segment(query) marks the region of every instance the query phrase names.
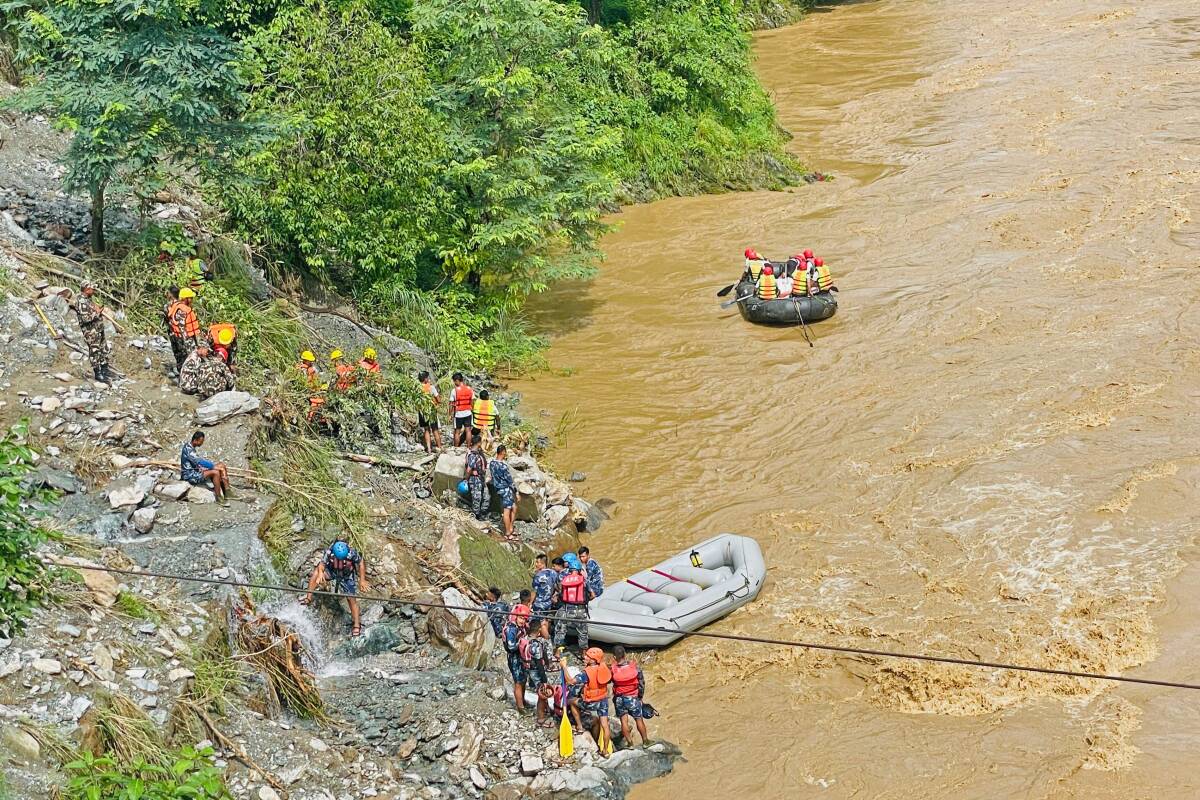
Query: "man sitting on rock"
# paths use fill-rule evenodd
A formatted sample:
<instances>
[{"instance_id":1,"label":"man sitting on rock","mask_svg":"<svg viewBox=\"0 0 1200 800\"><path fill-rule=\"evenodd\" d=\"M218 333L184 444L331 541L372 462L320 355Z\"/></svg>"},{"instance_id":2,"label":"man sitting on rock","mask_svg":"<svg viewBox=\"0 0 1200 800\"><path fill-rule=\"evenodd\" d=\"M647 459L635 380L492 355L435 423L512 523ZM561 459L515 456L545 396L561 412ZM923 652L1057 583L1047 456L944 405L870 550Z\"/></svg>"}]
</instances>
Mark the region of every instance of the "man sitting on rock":
<instances>
[{"instance_id":1,"label":"man sitting on rock","mask_svg":"<svg viewBox=\"0 0 1200 800\"><path fill-rule=\"evenodd\" d=\"M359 553L349 545L346 535L340 535L327 550L322 559L312 571L308 586L308 594L300 600L301 604L308 605L312 602L313 594L322 584L329 582L333 584L334 591L347 596L347 602L352 618L352 637L361 636L361 621L359 605L356 597L358 589L369 590L365 569L365 562Z\"/></svg>"},{"instance_id":2,"label":"man sitting on rock","mask_svg":"<svg viewBox=\"0 0 1200 800\"><path fill-rule=\"evenodd\" d=\"M201 345L189 354L184 360L179 372L179 386L183 393L196 395L202 399L206 399L220 392L234 389L234 378L224 360L213 353L207 345Z\"/></svg>"},{"instance_id":3,"label":"man sitting on rock","mask_svg":"<svg viewBox=\"0 0 1200 800\"><path fill-rule=\"evenodd\" d=\"M202 431L195 431L189 442L184 444L181 453L181 479L195 486L206 486L210 481L217 500L223 504L226 503L230 490L227 466L223 463L216 463L200 458L196 451L204 442L206 434Z\"/></svg>"}]
</instances>

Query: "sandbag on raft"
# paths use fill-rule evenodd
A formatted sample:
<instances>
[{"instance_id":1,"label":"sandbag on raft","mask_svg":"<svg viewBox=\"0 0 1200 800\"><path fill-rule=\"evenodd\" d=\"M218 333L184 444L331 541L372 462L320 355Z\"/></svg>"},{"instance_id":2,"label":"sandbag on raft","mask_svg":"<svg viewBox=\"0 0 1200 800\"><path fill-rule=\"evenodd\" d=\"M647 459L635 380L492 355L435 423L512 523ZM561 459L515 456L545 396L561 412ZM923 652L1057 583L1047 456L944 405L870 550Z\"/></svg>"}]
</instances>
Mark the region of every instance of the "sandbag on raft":
<instances>
[{"instance_id":1,"label":"sandbag on raft","mask_svg":"<svg viewBox=\"0 0 1200 800\"><path fill-rule=\"evenodd\" d=\"M830 291L819 292L811 297L790 297L785 299L763 300L756 297L754 284L749 281L742 281L735 286L736 297L750 297L736 304L743 318L753 323L773 325L800 325L800 315L807 324L831 318L836 312L838 305L836 296Z\"/></svg>"},{"instance_id":2,"label":"sandbag on raft","mask_svg":"<svg viewBox=\"0 0 1200 800\"><path fill-rule=\"evenodd\" d=\"M765 579L766 570L760 547L753 538L727 533L712 538L606 588L602 596L589 604L589 637L596 640L633 646L664 646L681 637L684 632L695 630L722 617L756 597ZM617 624L629 624L652 630L621 628Z\"/></svg>"}]
</instances>

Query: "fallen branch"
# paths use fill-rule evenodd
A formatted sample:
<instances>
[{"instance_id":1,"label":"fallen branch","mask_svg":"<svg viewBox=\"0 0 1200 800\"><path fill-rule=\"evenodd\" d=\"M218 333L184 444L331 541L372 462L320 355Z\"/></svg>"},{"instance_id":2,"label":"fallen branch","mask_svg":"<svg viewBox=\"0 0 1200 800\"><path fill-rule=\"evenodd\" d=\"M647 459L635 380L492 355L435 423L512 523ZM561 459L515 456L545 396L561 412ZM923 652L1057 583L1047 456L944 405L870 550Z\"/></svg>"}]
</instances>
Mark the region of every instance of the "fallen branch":
<instances>
[{"instance_id":1,"label":"fallen branch","mask_svg":"<svg viewBox=\"0 0 1200 800\"><path fill-rule=\"evenodd\" d=\"M23 262L36 269L64 279L79 282L83 280L83 276L73 274L50 267L41 260L35 260L19 250L13 249L10 253ZM117 296L98 287L94 291L102 296L121 306L125 305ZM76 263L48 253L38 253L42 259L53 259L82 267Z\"/></svg>"},{"instance_id":2,"label":"fallen branch","mask_svg":"<svg viewBox=\"0 0 1200 800\"><path fill-rule=\"evenodd\" d=\"M414 462L404 461L397 459L377 457L347 452L338 452L337 455L342 459L365 464L377 466L381 465L401 469L406 469L422 473L422 468L436 459L436 455L429 454Z\"/></svg>"},{"instance_id":3,"label":"fallen branch","mask_svg":"<svg viewBox=\"0 0 1200 800\"><path fill-rule=\"evenodd\" d=\"M196 703L189 700L179 699L176 704L200 720L216 742L231 753L234 758L250 769L256 771L263 776L266 781L286 799L288 795L285 785L273 774L258 764L234 741L222 732L204 709Z\"/></svg>"}]
</instances>

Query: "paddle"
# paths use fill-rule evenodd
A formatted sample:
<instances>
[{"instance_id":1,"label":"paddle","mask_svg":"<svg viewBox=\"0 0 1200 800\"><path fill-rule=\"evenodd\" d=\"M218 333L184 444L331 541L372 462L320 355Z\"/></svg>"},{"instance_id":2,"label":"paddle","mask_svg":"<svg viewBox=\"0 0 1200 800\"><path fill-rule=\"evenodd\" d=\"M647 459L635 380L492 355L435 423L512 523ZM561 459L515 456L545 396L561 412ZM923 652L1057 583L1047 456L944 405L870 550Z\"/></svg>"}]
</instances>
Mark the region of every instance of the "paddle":
<instances>
[{"instance_id":1,"label":"paddle","mask_svg":"<svg viewBox=\"0 0 1200 800\"><path fill-rule=\"evenodd\" d=\"M755 295L752 294L737 298L733 300L727 301L720 304L720 309L725 309L738 303L754 297Z\"/></svg>"},{"instance_id":2,"label":"paddle","mask_svg":"<svg viewBox=\"0 0 1200 800\"><path fill-rule=\"evenodd\" d=\"M717 292L717 297L722 297L726 296L733 290L737 283L728 285L722 289Z\"/></svg>"},{"instance_id":3,"label":"paddle","mask_svg":"<svg viewBox=\"0 0 1200 800\"><path fill-rule=\"evenodd\" d=\"M559 746L560 756L564 758L572 757L574 751L574 734L569 718L569 692L566 680L566 671L567 667L565 659L560 659L560 665L562 672L562 719L559 732Z\"/></svg>"},{"instance_id":4,"label":"paddle","mask_svg":"<svg viewBox=\"0 0 1200 800\"><path fill-rule=\"evenodd\" d=\"M800 321L803 334L811 349L814 345L809 333L806 323L800 310L799 304L797 300L793 297L793 303Z\"/></svg>"}]
</instances>

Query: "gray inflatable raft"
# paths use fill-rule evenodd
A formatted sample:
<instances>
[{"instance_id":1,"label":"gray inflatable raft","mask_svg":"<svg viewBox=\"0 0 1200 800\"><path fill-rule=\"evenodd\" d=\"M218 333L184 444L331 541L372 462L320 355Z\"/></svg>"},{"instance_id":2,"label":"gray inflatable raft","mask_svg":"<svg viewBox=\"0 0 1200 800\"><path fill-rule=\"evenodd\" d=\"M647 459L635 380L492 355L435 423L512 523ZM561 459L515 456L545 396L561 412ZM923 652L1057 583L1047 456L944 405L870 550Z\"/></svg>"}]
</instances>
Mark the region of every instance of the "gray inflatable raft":
<instances>
[{"instance_id":1,"label":"gray inflatable raft","mask_svg":"<svg viewBox=\"0 0 1200 800\"><path fill-rule=\"evenodd\" d=\"M766 576L766 569L760 547L754 539L729 532L712 538L606 588L601 597L589 603L589 637L596 640L638 647L656 647L671 644L686 632L696 630L722 617L754 599L760 591ZM652 630L617 627L630 624Z\"/></svg>"},{"instance_id":2,"label":"gray inflatable raft","mask_svg":"<svg viewBox=\"0 0 1200 800\"><path fill-rule=\"evenodd\" d=\"M745 299L738 303L739 311L745 320L755 323L769 325L799 325L802 317L805 323L812 323L828 319L836 313L838 306L836 297L831 291L823 291L811 296L783 299L763 300L754 296L755 288L753 282L739 282L736 288L736 297Z\"/></svg>"}]
</instances>

